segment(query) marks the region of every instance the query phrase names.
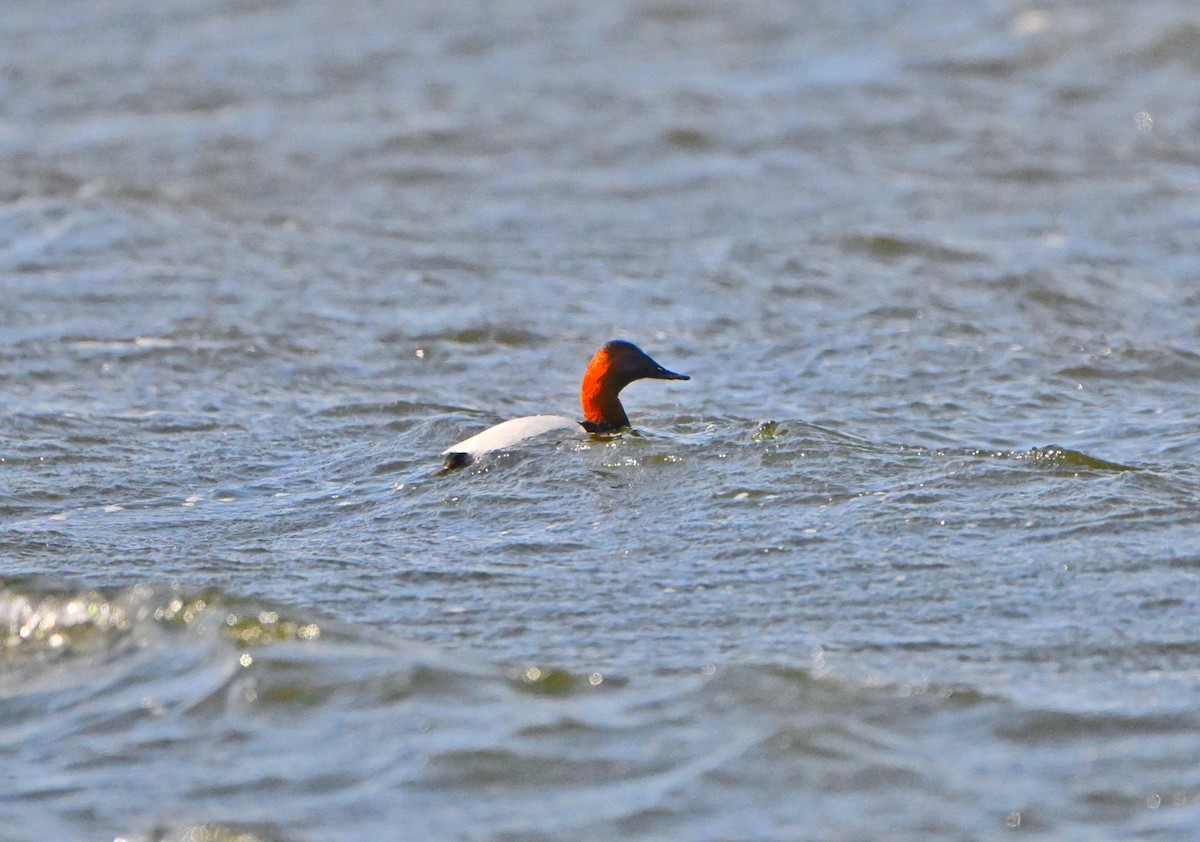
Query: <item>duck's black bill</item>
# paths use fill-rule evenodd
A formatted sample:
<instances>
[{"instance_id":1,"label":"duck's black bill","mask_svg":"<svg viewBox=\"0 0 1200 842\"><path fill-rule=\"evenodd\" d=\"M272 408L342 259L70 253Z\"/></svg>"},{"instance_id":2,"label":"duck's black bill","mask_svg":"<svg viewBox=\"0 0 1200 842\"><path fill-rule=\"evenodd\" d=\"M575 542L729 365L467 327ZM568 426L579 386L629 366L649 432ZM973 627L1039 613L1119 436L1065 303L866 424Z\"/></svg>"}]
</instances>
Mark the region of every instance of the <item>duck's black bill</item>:
<instances>
[{"instance_id":1,"label":"duck's black bill","mask_svg":"<svg viewBox=\"0 0 1200 842\"><path fill-rule=\"evenodd\" d=\"M690 380L690 376L673 372L659 366L655 372L648 376L653 379L676 380Z\"/></svg>"}]
</instances>

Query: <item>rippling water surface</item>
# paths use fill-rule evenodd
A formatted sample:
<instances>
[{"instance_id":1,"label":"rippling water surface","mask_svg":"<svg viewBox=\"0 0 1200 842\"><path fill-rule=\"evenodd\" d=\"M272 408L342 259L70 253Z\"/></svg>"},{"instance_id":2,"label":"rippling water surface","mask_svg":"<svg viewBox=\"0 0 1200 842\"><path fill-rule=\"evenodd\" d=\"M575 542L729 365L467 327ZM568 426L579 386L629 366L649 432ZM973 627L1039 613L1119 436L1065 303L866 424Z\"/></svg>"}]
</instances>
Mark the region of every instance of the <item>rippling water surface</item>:
<instances>
[{"instance_id":1,"label":"rippling water surface","mask_svg":"<svg viewBox=\"0 0 1200 842\"><path fill-rule=\"evenodd\" d=\"M7 0L0 24L0 634L0 839L257 840L410 839L954 840L1004 838L1196 840L1200 835L1200 520L1200 257L1200 16L1193 2L607 2L42 2ZM439 451L514 414L576 414L579 376L591 352L610 337L631 338L690 383L635 383L623 396L638 432L591 442L545 440L444 475Z\"/></svg>"}]
</instances>

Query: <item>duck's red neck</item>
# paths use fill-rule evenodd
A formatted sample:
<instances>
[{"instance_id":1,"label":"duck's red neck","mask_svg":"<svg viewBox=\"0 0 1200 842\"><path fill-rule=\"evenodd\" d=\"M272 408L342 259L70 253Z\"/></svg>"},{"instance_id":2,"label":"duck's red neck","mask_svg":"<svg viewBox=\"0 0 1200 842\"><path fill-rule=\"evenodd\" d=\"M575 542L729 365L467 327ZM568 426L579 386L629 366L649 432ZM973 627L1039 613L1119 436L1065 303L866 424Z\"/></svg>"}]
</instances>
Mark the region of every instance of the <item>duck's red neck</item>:
<instances>
[{"instance_id":1,"label":"duck's red neck","mask_svg":"<svg viewBox=\"0 0 1200 842\"><path fill-rule=\"evenodd\" d=\"M614 368L613 361L605 349L601 349L592 359L584 376L581 389L581 400L584 417L584 426L591 432L607 432L629 426L629 420L618 397L619 392L626 384Z\"/></svg>"}]
</instances>

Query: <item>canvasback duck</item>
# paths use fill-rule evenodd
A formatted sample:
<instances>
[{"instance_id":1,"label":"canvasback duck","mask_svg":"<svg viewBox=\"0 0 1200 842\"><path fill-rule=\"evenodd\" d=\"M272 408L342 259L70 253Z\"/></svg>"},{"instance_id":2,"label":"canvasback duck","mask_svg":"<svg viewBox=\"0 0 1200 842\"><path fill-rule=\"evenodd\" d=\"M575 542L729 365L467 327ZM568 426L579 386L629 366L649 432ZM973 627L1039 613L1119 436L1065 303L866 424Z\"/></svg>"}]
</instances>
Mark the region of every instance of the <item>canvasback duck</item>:
<instances>
[{"instance_id":1,"label":"canvasback duck","mask_svg":"<svg viewBox=\"0 0 1200 842\"><path fill-rule=\"evenodd\" d=\"M610 433L631 425L618 396L621 390L630 383L640 379L689 380L689 376L667 370L634 344L623 340L612 340L599 349L591 359L584 375L581 388L581 401L584 418L581 422L564 416L540 415L522 417L503 422L458 443L444 451L446 471L462 467L486 452L510 448L529 439L554 431L570 432L580 436L595 433Z\"/></svg>"}]
</instances>

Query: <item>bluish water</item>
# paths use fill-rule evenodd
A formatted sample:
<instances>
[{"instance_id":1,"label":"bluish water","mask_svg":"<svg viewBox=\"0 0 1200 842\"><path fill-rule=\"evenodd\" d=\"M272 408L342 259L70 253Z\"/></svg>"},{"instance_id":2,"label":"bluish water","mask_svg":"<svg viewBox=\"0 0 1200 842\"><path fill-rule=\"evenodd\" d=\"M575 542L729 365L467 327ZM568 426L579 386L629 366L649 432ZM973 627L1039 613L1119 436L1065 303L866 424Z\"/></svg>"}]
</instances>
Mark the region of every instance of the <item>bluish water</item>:
<instances>
[{"instance_id":1,"label":"bluish water","mask_svg":"<svg viewBox=\"0 0 1200 842\"><path fill-rule=\"evenodd\" d=\"M16 2L0 13L0 629L0 840L641 839L1195 839L1200 833L1200 649L1195 636L1200 549L1197 379L1200 375L1200 88L1196 80L1197 11L1191 2L985 3L480 3ZM596 441L542 441L440 474L442 449L504 418L541 412L576 415L581 371L598 345L630 338L689 383L638 382L622 395L637 432Z\"/></svg>"}]
</instances>

